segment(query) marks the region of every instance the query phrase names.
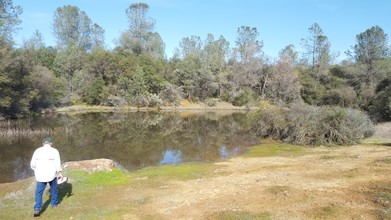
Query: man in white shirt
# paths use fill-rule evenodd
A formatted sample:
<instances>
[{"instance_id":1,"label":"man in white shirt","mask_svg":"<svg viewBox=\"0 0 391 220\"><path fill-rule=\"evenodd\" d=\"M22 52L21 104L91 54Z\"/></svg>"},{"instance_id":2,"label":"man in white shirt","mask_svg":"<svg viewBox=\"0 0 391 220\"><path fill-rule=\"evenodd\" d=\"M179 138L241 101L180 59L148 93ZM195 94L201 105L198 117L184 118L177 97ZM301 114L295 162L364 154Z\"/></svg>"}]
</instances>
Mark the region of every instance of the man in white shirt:
<instances>
[{"instance_id":1,"label":"man in white shirt","mask_svg":"<svg viewBox=\"0 0 391 220\"><path fill-rule=\"evenodd\" d=\"M33 170L34 170L35 176L37 182L36 187L35 198L34 213L34 217L39 217L42 206L42 196L48 182L50 186L50 193L51 203L52 207L56 207L59 203L58 199L58 195L57 178L62 178L61 167L60 155L57 149L52 147L52 140L50 137L46 137L43 142L43 146L36 149L32 157L30 165Z\"/></svg>"}]
</instances>

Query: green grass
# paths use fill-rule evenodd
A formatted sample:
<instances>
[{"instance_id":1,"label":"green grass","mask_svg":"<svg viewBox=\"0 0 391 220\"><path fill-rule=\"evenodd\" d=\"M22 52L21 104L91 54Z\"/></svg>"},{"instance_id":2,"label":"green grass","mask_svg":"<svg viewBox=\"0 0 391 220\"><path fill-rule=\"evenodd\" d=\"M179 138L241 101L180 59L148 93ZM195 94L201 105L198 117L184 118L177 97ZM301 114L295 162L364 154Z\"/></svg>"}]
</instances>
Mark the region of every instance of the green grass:
<instances>
[{"instance_id":1,"label":"green grass","mask_svg":"<svg viewBox=\"0 0 391 220\"><path fill-rule=\"evenodd\" d=\"M116 168L112 170L114 171L108 172L99 172L91 174L89 174L85 171L73 170L66 171L66 174L70 179L83 184L93 187L111 186L125 184L128 180L128 178L124 172L117 168Z\"/></svg>"},{"instance_id":2,"label":"green grass","mask_svg":"<svg viewBox=\"0 0 391 220\"><path fill-rule=\"evenodd\" d=\"M156 167L148 167L134 172L130 174L131 184L134 187L138 187L138 188L147 186L154 187L160 187L167 184L173 180L187 180L201 178L207 176L213 175L213 169L214 165L205 163L187 163L189 164L169 165L162 166Z\"/></svg>"},{"instance_id":3,"label":"green grass","mask_svg":"<svg viewBox=\"0 0 391 220\"><path fill-rule=\"evenodd\" d=\"M142 169L131 174L131 176L135 177L139 177L157 178L162 177L172 179L186 180L191 179L196 179L204 176L208 174L211 166L210 164L192 163L187 164L173 165L168 165L157 167L150 167Z\"/></svg>"},{"instance_id":4,"label":"green grass","mask_svg":"<svg viewBox=\"0 0 391 220\"><path fill-rule=\"evenodd\" d=\"M249 151L246 155L248 157L263 157L282 156L298 156L302 155L306 151L305 147L288 144L274 141L266 140L265 142L258 146L251 147L250 146Z\"/></svg>"},{"instance_id":5,"label":"green grass","mask_svg":"<svg viewBox=\"0 0 391 220\"><path fill-rule=\"evenodd\" d=\"M43 195L43 213L39 219L119 219L121 215L127 212L121 204L113 204L106 205L104 200L111 196L108 193L113 187L125 185L129 180L127 174L118 169L115 169L111 172L101 172L90 174L84 171L69 170L65 171L65 175L69 178L69 182L59 185L59 198L61 202L60 207L56 209L51 208L50 203L50 198L49 187L47 187ZM0 219L28 219L32 218L33 212L35 185L34 177L26 180L15 183L21 187L18 189L11 189L5 185L0 185L0 193L5 196L0 197ZM8 190L12 190L7 193L3 193ZM99 201L101 202L98 204L94 202Z\"/></svg>"}]
</instances>

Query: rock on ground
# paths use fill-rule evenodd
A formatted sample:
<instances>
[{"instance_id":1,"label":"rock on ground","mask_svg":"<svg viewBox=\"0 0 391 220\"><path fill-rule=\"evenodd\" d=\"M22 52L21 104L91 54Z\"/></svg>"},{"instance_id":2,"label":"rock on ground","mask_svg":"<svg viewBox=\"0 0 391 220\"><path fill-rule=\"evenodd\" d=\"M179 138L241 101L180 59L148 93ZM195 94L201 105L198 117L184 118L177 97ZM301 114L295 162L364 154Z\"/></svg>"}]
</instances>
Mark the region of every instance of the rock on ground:
<instances>
[{"instance_id":1,"label":"rock on ground","mask_svg":"<svg viewBox=\"0 0 391 220\"><path fill-rule=\"evenodd\" d=\"M86 171L91 174L91 173L100 172L111 172L115 166L115 164L113 160L107 159L102 159L85 160L81 161L75 161L65 162L62 167L66 170L82 170Z\"/></svg>"}]
</instances>

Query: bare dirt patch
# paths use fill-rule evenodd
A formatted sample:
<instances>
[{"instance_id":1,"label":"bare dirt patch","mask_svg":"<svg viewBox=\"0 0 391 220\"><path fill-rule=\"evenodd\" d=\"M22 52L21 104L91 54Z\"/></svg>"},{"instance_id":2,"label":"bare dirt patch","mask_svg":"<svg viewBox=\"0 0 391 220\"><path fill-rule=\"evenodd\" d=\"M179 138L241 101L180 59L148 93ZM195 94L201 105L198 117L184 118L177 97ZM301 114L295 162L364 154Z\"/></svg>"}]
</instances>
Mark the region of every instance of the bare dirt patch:
<instances>
[{"instance_id":1,"label":"bare dirt patch","mask_svg":"<svg viewBox=\"0 0 391 220\"><path fill-rule=\"evenodd\" d=\"M227 161L216 163L215 176L191 180L163 183L158 187L141 190L129 189L123 190L120 199L134 201L133 210L122 217L126 219L136 219L145 217L163 219L223 219L228 216L244 216L243 219L382 219L381 214L382 207L374 198L377 189L382 189L378 184L390 181L389 173L391 165L383 159L391 157L391 148L386 146L370 146L361 145L348 147L328 148L321 147L308 150L308 155L298 157L234 158Z\"/></svg>"}]
</instances>

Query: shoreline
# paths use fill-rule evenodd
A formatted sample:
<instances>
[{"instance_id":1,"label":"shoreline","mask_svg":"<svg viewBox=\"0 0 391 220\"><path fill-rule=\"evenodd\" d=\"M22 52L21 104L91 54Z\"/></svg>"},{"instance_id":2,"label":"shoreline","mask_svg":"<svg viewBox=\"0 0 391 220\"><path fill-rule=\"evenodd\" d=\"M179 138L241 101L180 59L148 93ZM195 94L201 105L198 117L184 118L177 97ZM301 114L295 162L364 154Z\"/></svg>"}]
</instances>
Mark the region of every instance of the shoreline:
<instances>
[{"instance_id":1,"label":"shoreline","mask_svg":"<svg viewBox=\"0 0 391 220\"><path fill-rule=\"evenodd\" d=\"M131 112L140 111L147 111L168 112L194 111L247 111L256 110L259 108L254 106L253 107L241 106L235 106L227 102L219 102L213 106L209 106L204 103L198 102L193 102L186 100L181 100L179 105L170 106L148 107L143 107L125 106L119 107L103 106L75 105L64 107L51 109L50 112L64 113L69 112L100 111L127 111ZM45 109L43 112L47 112Z\"/></svg>"}]
</instances>

